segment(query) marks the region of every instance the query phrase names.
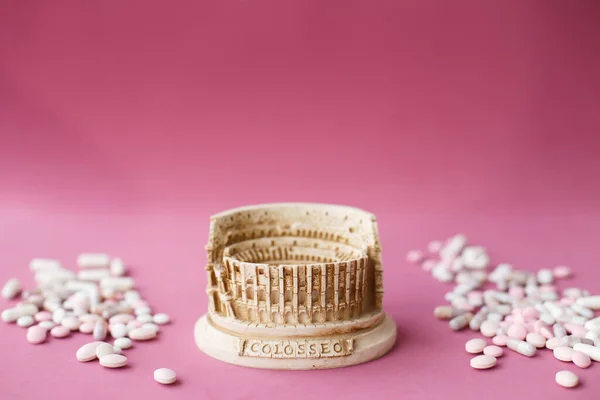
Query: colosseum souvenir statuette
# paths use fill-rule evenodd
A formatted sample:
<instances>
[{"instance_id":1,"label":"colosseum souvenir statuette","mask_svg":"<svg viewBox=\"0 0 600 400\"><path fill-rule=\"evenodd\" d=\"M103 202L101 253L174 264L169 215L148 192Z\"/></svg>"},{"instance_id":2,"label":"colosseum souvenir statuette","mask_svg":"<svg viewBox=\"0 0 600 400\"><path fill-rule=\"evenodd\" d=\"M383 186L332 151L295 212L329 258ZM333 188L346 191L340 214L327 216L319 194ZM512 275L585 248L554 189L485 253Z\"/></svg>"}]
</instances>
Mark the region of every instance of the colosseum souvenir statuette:
<instances>
[{"instance_id":1,"label":"colosseum souvenir statuette","mask_svg":"<svg viewBox=\"0 0 600 400\"><path fill-rule=\"evenodd\" d=\"M244 207L224 212L211 217L208 245L207 279L208 313L199 319L195 327L195 340L200 349L210 356L229 363L250 367L278 369L320 369L342 367L366 362L382 356L393 347L396 337L396 324L382 309L383 290L381 252L375 215L355 208L322 204L282 203Z\"/></svg>"}]
</instances>

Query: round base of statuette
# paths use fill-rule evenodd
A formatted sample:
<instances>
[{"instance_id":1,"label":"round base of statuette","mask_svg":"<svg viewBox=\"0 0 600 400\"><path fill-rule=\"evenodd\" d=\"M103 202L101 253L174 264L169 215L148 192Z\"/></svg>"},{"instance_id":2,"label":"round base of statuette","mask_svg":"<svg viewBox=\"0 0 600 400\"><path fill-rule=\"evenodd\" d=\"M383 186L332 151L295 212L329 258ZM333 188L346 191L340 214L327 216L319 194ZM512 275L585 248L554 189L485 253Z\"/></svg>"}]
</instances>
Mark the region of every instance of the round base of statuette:
<instances>
[{"instance_id":1,"label":"round base of statuette","mask_svg":"<svg viewBox=\"0 0 600 400\"><path fill-rule=\"evenodd\" d=\"M303 370L336 368L354 365L377 359L387 353L393 346L396 340L396 326L394 322L388 315L376 326L354 332L320 337L289 337L261 339L262 338L239 336L230 331L225 332L215 327L208 316L204 315L195 324L194 334L196 343L203 352L212 357L228 363L243 366L257 368L288 370Z\"/></svg>"}]
</instances>

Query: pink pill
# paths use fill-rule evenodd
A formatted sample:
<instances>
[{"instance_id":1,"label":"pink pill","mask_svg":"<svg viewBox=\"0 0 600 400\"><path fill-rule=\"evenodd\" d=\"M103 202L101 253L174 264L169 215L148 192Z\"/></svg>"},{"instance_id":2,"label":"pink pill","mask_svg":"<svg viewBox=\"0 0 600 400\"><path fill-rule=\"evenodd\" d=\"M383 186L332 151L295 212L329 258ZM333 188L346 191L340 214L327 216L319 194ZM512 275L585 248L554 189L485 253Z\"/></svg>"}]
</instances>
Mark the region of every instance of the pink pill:
<instances>
[{"instance_id":1,"label":"pink pill","mask_svg":"<svg viewBox=\"0 0 600 400\"><path fill-rule=\"evenodd\" d=\"M65 326L59 325L51 329L50 333L53 337L58 338L64 338L70 335L71 330Z\"/></svg>"},{"instance_id":2,"label":"pink pill","mask_svg":"<svg viewBox=\"0 0 600 400\"><path fill-rule=\"evenodd\" d=\"M526 318L538 318L539 316L539 311L533 307L528 307L523 310L522 315Z\"/></svg>"},{"instance_id":3,"label":"pink pill","mask_svg":"<svg viewBox=\"0 0 600 400\"><path fill-rule=\"evenodd\" d=\"M534 332L532 332L527 334L526 339L527 342L533 345L537 348L544 348L546 345L546 338L540 333Z\"/></svg>"},{"instance_id":4,"label":"pink pill","mask_svg":"<svg viewBox=\"0 0 600 400\"><path fill-rule=\"evenodd\" d=\"M575 324L570 323L566 323L565 325L564 323L564 328L574 336L581 337L579 338L584 338L588 332L588 330L583 327L583 326Z\"/></svg>"},{"instance_id":5,"label":"pink pill","mask_svg":"<svg viewBox=\"0 0 600 400\"><path fill-rule=\"evenodd\" d=\"M32 344L37 344L41 343L45 341L47 336L47 330L44 328L37 325L29 328L28 329L26 337L28 342Z\"/></svg>"},{"instance_id":6,"label":"pink pill","mask_svg":"<svg viewBox=\"0 0 600 400\"><path fill-rule=\"evenodd\" d=\"M568 297L565 297L559 300L560 305L566 306L570 306L570 305L574 304L576 299Z\"/></svg>"},{"instance_id":7,"label":"pink pill","mask_svg":"<svg viewBox=\"0 0 600 400\"><path fill-rule=\"evenodd\" d=\"M562 341L561 338L559 338L553 337L555 338L548 339L546 342L546 348L553 350L558 347L562 345Z\"/></svg>"},{"instance_id":8,"label":"pink pill","mask_svg":"<svg viewBox=\"0 0 600 400\"><path fill-rule=\"evenodd\" d=\"M497 358L501 357L503 354L503 349L497 345L489 345L491 346L486 346L483 350L483 354Z\"/></svg>"},{"instance_id":9,"label":"pink pill","mask_svg":"<svg viewBox=\"0 0 600 400\"><path fill-rule=\"evenodd\" d=\"M465 349L468 353L475 354L481 353L487 345L486 341L480 338L474 338L476 339L471 339L465 343Z\"/></svg>"},{"instance_id":10,"label":"pink pill","mask_svg":"<svg viewBox=\"0 0 600 400\"><path fill-rule=\"evenodd\" d=\"M575 352L573 349L567 346L559 346L554 349L553 352L555 358L561 361L567 362L571 362L573 359L573 355Z\"/></svg>"},{"instance_id":11,"label":"pink pill","mask_svg":"<svg viewBox=\"0 0 600 400\"><path fill-rule=\"evenodd\" d=\"M505 335L498 335L493 337L492 341L495 345L504 347L505 346L506 346L509 339L509 337Z\"/></svg>"},{"instance_id":12,"label":"pink pill","mask_svg":"<svg viewBox=\"0 0 600 400\"><path fill-rule=\"evenodd\" d=\"M92 333L95 326L96 322L93 322L89 321L91 322L86 322L80 325L79 327L79 331L82 333L86 334L90 334Z\"/></svg>"},{"instance_id":13,"label":"pink pill","mask_svg":"<svg viewBox=\"0 0 600 400\"><path fill-rule=\"evenodd\" d=\"M126 324L131 321L135 319L135 317L131 314L127 314L121 313L123 314L118 314L110 318L109 322L110 324L114 324L121 323Z\"/></svg>"},{"instance_id":14,"label":"pink pill","mask_svg":"<svg viewBox=\"0 0 600 400\"><path fill-rule=\"evenodd\" d=\"M519 286L514 286L509 289L509 295L517 299L522 299L525 297L525 293L523 288Z\"/></svg>"},{"instance_id":15,"label":"pink pill","mask_svg":"<svg viewBox=\"0 0 600 400\"><path fill-rule=\"evenodd\" d=\"M495 336L497 331L500 327L498 323L492 321L486 320L481 324L480 331L482 335L487 337L491 337Z\"/></svg>"},{"instance_id":16,"label":"pink pill","mask_svg":"<svg viewBox=\"0 0 600 400\"><path fill-rule=\"evenodd\" d=\"M37 313L36 313L34 317L37 322L47 321L52 319L52 315L50 312L46 311L41 311Z\"/></svg>"},{"instance_id":17,"label":"pink pill","mask_svg":"<svg viewBox=\"0 0 600 400\"><path fill-rule=\"evenodd\" d=\"M434 253L439 253L443 246L442 242L440 241L431 241L428 245L427 247L429 252Z\"/></svg>"},{"instance_id":18,"label":"pink pill","mask_svg":"<svg viewBox=\"0 0 600 400\"><path fill-rule=\"evenodd\" d=\"M539 287L540 292L544 293L551 292L555 292L556 290L555 286L547 284Z\"/></svg>"},{"instance_id":19,"label":"pink pill","mask_svg":"<svg viewBox=\"0 0 600 400\"><path fill-rule=\"evenodd\" d=\"M539 331L539 332L544 338L549 339L553 338L554 336L553 330L548 327L542 327Z\"/></svg>"},{"instance_id":20,"label":"pink pill","mask_svg":"<svg viewBox=\"0 0 600 400\"><path fill-rule=\"evenodd\" d=\"M422 252L418 250L412 250L407 253L406 260L411 263L418 263L423 260L424 256Z\"/></svg>"},{"instance_id":21,"label":"pink pill","mask_svg":"<svg viewBox=\"0 0 600 400\"><path fill-rule=\"evenodd\" d=\"M572 356L572 360L575 365L581 368L588 368L591 364L591 358L587 355L583 353L576 351L575 351Z\"/></svg>"},{"instance_id":22,"label":"pink pill","mask_svg":"<svg viewBox=\"0 0 600 400\"><path fill-rule=\"evenodd\" d=\"M516 339L523 340L527 337L527 332L524 326L519 324L515 324L511 325L507 332L509 337Z\"/></svg>"},{"instance_id":23,"label":"pink pill","mask_svg":"<svg viewBox=\"0 0 600 400\"><path fill-rule=\"evenodd\" d=\"M421 265L422 269L425 271L430 271L437 265L436 261L430 259L426 259Z\"/></svg>"},{"instance_id":24,"label":"pink pill","mask_svg":"<svg viewBox=\"0 0 600 400\"><path fill-rule=\"evenodd\" d=\"M548 325L544 322L540 320L534 322L534 330L537 332L541 332L539 331L543 328L548 328Z\"/></svg>"},{"instance_id":25,"label":"pink pill","mask_svg":"<svg viewBox=\"0 0 600 400\"><path fill-rule=\"evenodd\" d=\"M565 266L558 266L553 269L553 274L555 278L559 278L559 279L563 278L567 278L571 276L571 271L569 267Z\"/></svg>"}]
</instances>

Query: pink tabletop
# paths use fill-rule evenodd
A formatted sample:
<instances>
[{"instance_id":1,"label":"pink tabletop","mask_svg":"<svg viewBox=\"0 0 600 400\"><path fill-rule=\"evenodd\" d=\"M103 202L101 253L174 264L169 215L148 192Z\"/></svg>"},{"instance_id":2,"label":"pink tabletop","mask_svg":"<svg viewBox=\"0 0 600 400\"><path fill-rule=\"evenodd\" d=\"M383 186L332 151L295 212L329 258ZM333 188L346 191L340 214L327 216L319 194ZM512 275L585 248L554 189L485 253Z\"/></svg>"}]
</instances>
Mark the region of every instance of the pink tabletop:
<instances>
[{"instance_id":1,"label":"pink tabletop","mask_svg":"<svg viewBox=\"0 0 600 400\"><path fill-rule=\"evenodd\" d=\"M34 283L26 264L32 257L57 257L72 267L78 252L102 251L122 257L129 265L142 294L156 310L171 314L173 321L155 342L143 343L126 352L131 364L124 370L105 370L96 363L79 364L74 351L89 338L81 335L36 346L26 343L24 329L1 323L0 394L1 400L44 398L79 399L134 398L223 399L287 398L406 399L591 399L600 391L599 363L586 370L555 360L548 350L531 359L507 353L493 370L474 371L462 346L473 332L454 333L431 314L449 288L404 261L407 251L459 232L489 249L493 262L508 262L528 271L563 264L571 266L576 275L559 287L576 286L600 294L600 270L597 265L600 224L600 89L599 8L595 2L471 1L264 1L98 2L4 2L0 7L0 281L17 276L29 287ZM385 308L398 324L399 341L391 353L372 363L338 370L293 372L254 370L223 364L200 353L193 341L193 322L206 311L204 264L209 215L235 206L278 201L310 201L353 205L374 212L379 220L385 267ZM578 373L582 386L570 391L554 384L554 374L564 368ZM158 385L151 374L159 366L175 369L181 381L170 388Z\"/></svg>"}]
</instances>

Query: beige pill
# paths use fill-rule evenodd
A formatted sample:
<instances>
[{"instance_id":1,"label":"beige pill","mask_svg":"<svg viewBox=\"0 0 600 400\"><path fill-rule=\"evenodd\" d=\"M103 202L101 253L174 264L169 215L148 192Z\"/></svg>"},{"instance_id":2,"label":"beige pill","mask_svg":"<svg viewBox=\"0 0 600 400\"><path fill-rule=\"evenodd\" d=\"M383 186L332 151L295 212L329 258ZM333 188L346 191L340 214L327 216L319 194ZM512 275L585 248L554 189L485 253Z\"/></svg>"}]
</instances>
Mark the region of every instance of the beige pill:
<instances>
[{"instance_id":1,"label":"beige pill","mask_svg":"<svg viewBox=\"0 0 600 400\"><path fill-rule=\"evenodd\" d=\"M128 335L130 339L138 341L142 341L154 339L155 338L157 333L155 330L141 327L143 328L132 329L134 330L130 331Z\"/></svg>"},{"instance_id":2,"label":"beige pill","mask_svg":"<svg viewBox=\"0 0 600 400\"><path fill-rule=\"evenodd\" d=\"M124 356L119 354L110 354L102 357L101 357L99 361L101 365L107 368L119 368L123 367L127 365L127 357Z\"/></svg>"},{"instance_id":3,"label":"beige pill","mask_svg":"<svg viewBox=\"0 0 600 400\"><path fill-rule=\"evenodd\" d=\"M470 364L472 368L477 369L488 369L493 367L496 365L497 359L494 357L486 355L481 355L475 357L471 359Z\"/></svg>"}]
</instances>

